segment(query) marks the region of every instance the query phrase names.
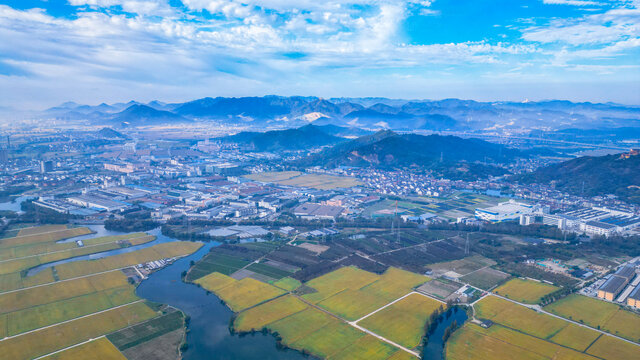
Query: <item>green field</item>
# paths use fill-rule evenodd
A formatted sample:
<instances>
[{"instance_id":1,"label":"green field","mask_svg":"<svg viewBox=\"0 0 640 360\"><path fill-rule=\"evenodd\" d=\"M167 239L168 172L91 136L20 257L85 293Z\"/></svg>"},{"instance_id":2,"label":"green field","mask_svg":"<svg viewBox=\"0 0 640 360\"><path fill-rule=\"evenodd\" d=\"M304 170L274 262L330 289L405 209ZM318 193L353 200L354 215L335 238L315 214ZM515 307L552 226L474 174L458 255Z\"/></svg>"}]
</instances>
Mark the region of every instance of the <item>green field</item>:
<instances>
[{"instance_id":1,"label":"green field","mask_svg":"<svg viewBox=\"0 0 640 360\"><path fill-rule=\"evenodd\" d=\"M251 180L290 186L314 188L324 190L328 190L340 188L347 188L361 185L363 184L354 178L322 174L305 174L294 171L287 171L285 172L268 172L245 175L245 177Z\"/></svg>"},{"instance_id":2,"label":"green field","mask_svg":"<svg viewBox=\"0 0 640 360\"><path fill-rule=\"evenodd\" d=\"M434 311L444 305L440 302L419 294L412 294L407 297L380 311L370 316L359 322L359 325L391 340L407 348L414 348L418 346L424 334L424 326L426 321Z\"/></svg>"},{"instance_id":3,"label":"green field","mask_svg":"<svg viewBox=\"0 0 640 360\"><path fill-rule=\"evenodd\" d=\"M600 329L636 342L640 342L640 316L624 309L617 305L596 299L576 294L572 294L545 307L547 311L575 321L582 322L592 327L599 327Z\"/></svg>"},{"instance_id":4,"label":"green field","mask_svg":"<svg viewBox=\"0 0 640 360\"><path fill-rule=\"evenodd\" d=\"M121 351L123 351L152 339L181 328L184 326L184 315L179 311L171 311L171 312L125 329L110 334L106 337Z\"/></svg>"},{"instance_id":5,"label":"green field","mask_svg":"<svg viewBox=\"0 0 640 360\"><path fill-rule=\"evenodd\" d=\"M233 273L249 264L249 262L242 259L224 254L210 253L193 267L189 271L187 279L191 281L195 280L212 273L216 272L227 275L231 275Z\"/></svg>"},{"instance_id":6,"label":"green field","mask_svg":"<svg viewBox=\"0 0 640 360\"><path fill-rule=\"evenodd\" d=\"M536 304L540 302L543 296L550 294L559 289L558 287L545 283L527 279L515 278L493 290L497 294L519 302L531 304Z\"/></svg>"},{"instance_id":7,"label":"green field","mask_svg":"<svg viewBox=\"0 0 640 360\"><path fill-rule=\"evenodd\" d=\"M245 268L256 273L264 275L274 279L279 279L290 276L292 273L275 267L260 263L254 263Z\"/></svg>"},{"instance_id":8,"label":"green field","mask_svg":"<svg viewBox=\"0 0 640 360\"><path fill-rule=\"evenodd\" d=\"M302 285L298 280L289 277L285 277L278 280L273 283L273 285L283 289L287 291L293 291Z\"/></svg>"}]
</instances>

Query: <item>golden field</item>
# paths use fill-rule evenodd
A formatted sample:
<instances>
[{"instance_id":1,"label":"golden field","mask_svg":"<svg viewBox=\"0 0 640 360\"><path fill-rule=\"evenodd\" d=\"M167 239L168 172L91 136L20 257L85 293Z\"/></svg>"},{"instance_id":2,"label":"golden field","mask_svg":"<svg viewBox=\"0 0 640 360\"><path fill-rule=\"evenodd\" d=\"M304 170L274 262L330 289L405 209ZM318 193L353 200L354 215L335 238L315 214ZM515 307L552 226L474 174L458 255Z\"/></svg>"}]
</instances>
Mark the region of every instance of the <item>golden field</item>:
<instances>
[{"instance_id":1,"label":"golden field","mask_svg":"<svg viewBox=\"0 0 640 360\"><path fill-rule=\"evenodd\" d=\"M532 280L518 278L514 278L492 291L497 294L519 302L530 304L535 304L539 303L542 297L551 293L552 293L560 288L546 283L539 282Z\"/></svg>"},{"instance_id":2,"label":"golden field","mask_svg":"<svg viewBox=\"0 0 640 360\"><path fill-rule=\"evenodd\" d=\"M126 357L107 339L103 337L98 339L66 350L43 358L43 360L75 360L79 359L86 360L126 360Z\"/></svg>"},{"instance_id":3,"label":"golden field","mask_svg":"<svg viewBox=\"0 0 640 360\"><path fill-rule=\"evenodd\" d=\"M563 317L576 321L581 321L594 328L600 326L600 329L636 342L640 342L640 316L629 311L625 310L618 305L576 294L572 294L564 298L545 307L545 310Z\"/></svg>"},{"instance_id":4,"label":"golden field","mask_svg":"<svg viewBox=\"0 0 640 360\"><path fill-rule=\"evenodd\" d=\"M429 316L443 304L435 300L419 294L412 294L407 297L359 322L359 325L399 344L410 349L418 346L424 334L424 325Z\"/></svg>"}]
</instances>

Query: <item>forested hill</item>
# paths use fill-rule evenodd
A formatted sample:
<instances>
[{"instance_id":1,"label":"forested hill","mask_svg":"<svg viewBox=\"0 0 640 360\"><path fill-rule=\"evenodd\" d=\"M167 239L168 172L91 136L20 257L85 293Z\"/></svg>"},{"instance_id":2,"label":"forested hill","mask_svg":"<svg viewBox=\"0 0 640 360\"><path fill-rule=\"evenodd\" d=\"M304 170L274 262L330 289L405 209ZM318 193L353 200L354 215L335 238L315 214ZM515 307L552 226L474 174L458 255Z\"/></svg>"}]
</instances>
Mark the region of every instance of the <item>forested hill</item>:
<instances>
[{"instance_id":1,"label":"forested hill","mask_svg":"<svg viewBox=\"0 0 640 360\"><path fill-rule=\"evenodd\" d=\"M558 190L577 195L586 196L593 196L607 194L613 194L628 202L640 203L640 155L623 155L617 154L598 157L582 157L549 166L538 170L532 173L515 177L519 181L525 183L534 183L549 184L553 182Z\"/></svg>"}]
</instances>

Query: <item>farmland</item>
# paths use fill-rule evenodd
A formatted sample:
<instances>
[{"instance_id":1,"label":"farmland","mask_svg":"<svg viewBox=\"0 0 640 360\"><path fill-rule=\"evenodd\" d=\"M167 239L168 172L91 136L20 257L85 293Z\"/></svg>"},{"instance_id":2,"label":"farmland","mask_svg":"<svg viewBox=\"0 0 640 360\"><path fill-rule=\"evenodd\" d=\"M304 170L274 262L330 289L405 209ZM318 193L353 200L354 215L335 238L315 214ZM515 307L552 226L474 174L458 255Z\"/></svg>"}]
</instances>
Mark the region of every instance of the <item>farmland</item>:
<instances>
[{"instance_id":1,"label":"farmland","mask_svg":"<svg viewBox=\"0 0 640 360\"><path fill-rule=\"evenodd\" d=\"M543 296L547 295L559 289L558 287L545 283L527 279L514 278L494 290L495 293L520 302L531 304L535 304L540 302Z\"/></svg>"},{"instance_id":2,"label":"farmland","mask_svg":"<svg viewBox=\"0 0 640 360\"><path fill-rule=\"evenodd\" d=\"M85 239L81 248L73 241L59 243L55 241L88 232L87 228L70 228L56 225L20 229L15 237L2 240L4 260L0 260L0 302L0 359L28 359L53 353L47 359L125 359L118 348L133 347L172 331L179 331L182 327L182 313L162 310L155 304L147 304L136 296L135 288L124 273L118 269L145 262L190 254L200 247L201 243L181 242L162 243L148 248L94 260L74 261L46 268L32 276L27 276L26 269L39 264L75 256L153 241L153 236L141 233ZM145 322L132 336L113 336L118 343L117 348L103 336L126 327ZM25 257L13 260L16 254ZM70 346L63 352L56 351Z\"/></svg>"},{"instance_id":3,"label":"farmland","mask_svg":"<svg viewBox=\"0 0 640 360\"><path fill-rule=\"evenodd\" d=\"M284 290L251 278L245 278L241 280L237 280L230 278L218 273L213 273L195 281L206 289L213 292L219 297L234 311L240 311L256 305L262 302L284 294Z\"/></svg>"},{"instance_id":4,"label":"farmland","mask_svg":"<svg viewBox=\"0 0 640 360\"><path fill-rule=\"evenodd\" d=\"M320 357L329 357L337 359L411 359L412 355L361 330L347 321L356 320L411 292L413 288L431 279L424 276L393 268L380 275L361 270L355 267L343 267L302 284L290 277L273 282L274 286L249 278L238 280L220 273L213 273L195 280L196 283L215 293L234 311L239 311L233 322L233 329L240 332L260 331L265 328L276 334L280 342L289 347ZM377 330L386 331L380 323L387 321L394 327L403 331L401 340L415 347L421 338L425 320L441 303L418 294L412 294L370 317Z\"/></svg>"},{"instance_id":5,"label":"farmland","mask_svg":"<svg viewBox=\"0 0 640 360\"><path fill-rule=\"evenodd\" d=\"M126 358L109 340L103 337L89 342L46 357L42 360L72 360L76 359L91 360L126 360Z\"/></svg>"},{"instance_id":6,"label":"farmland","mask_svg":"<svg viewBox=\"0 0 640 360\"><path fill-rule=\"evenodd\" d=\"M2 340L1 345L3 350L0 354L0 359L26 359L44 355L59 349L73 345L142 321L155 317L156 313L143 302L139 302L82 318L19 336Z\"/></svg>"},{"instance_id":7,"label":"farmland","mask_svg":"<svg viewBox=\"0 0 640 360\"><path fill-rule=\"evenodd\" d=\"M446 356L448 360L509 360L513 359L524 360L540 360L545 359L568 360L593 360L597 358L521 333L495 324L490 329L484 329L474 324L466 324L463 328L455 332L446 345Z\"/></svg>"},{"instance_id":8,"label":"farmland","mask_svg":"<svg viewBox=\"0 0 640 360\"><path fill-rule=\"evenodd\" d=\"M303 187L314 188L324 190L329 190L333 189L354 187L363 184L354 178L321 174L304 174L294 171L287 171L285 172L268 172L245 175L246 178L256 181L271 183L276 183L281 185Z\"/></svg>"},{"instance_id":9,"label":"farmland","mask_svg":"<svg viewBox=\"0 0 640 360\"><path fill-rule=\"evenodd\" d=\"M545 307L545 310L572 320L582 322L592 327L598 327L602 330L628 339L633 341L640 342L640 316L631 312L624 310L619 306L614 304L580 295L572 294L560 300Z\"/></svg>"},{"instance_id":10,"label":"farmland","mask_svg":"<svg viewBox=\"0 0 640 360\"><path fill-rule=\"evenodd\" d=\"M407 297L359 322L359 325L387 338L399 344L408 348L415 348L419 343L423 335L425 322L434 311L444 304L419 294L412 294Z\"/></svg>"},{"instance_id":11,"label":"farmland","mask_svg":"<svg viewBox=\"0 0 640 360\"><path fill-rule=\"evenodd\" d=\"M465 355L474 346L488 347L482 351L512 351L523 358L543 358L553 351L558 351L558 358L578 359L588 359L593 358L583 354L579 355L569 350L569 348L578 352L585 352L606 359L622 359L638 357L618 357L617 353L640 354L640 346L632 345L620 340L568 322L495 297L490 296L478 302L475 306L477 318L490 319L498 324L486 329L470 324L454 334L447 348L447 354L452 347L453 353ZM538 350L533 354L525 353L511 346ZM556 350L558 345L563 346L565 350ZM601 340L605 344L610 344L611 348L600 344ZM465 358L453 356L453 359ZM477 357L468 357L474 359Z\"/></svg>"}]
</instances>

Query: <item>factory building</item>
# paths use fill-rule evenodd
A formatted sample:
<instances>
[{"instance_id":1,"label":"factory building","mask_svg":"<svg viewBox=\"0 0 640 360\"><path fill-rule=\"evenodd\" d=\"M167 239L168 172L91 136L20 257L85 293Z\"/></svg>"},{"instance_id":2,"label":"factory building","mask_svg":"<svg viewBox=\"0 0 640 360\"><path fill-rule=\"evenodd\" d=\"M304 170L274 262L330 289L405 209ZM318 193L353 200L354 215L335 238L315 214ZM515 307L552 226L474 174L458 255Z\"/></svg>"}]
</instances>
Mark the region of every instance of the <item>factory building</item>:
<instances>
[{"instance_id":1,"label":"factory building","mask_svg":"<svg viewBox=\"0 0 640 360\"><path fill-rule=\"evenodd\" d=\"M609 278L598 290L598 297L606 300L613 301L617 296L631 281L636 275L634 266L623 266L614 273Z\"/></svg>"}]
</instances>

